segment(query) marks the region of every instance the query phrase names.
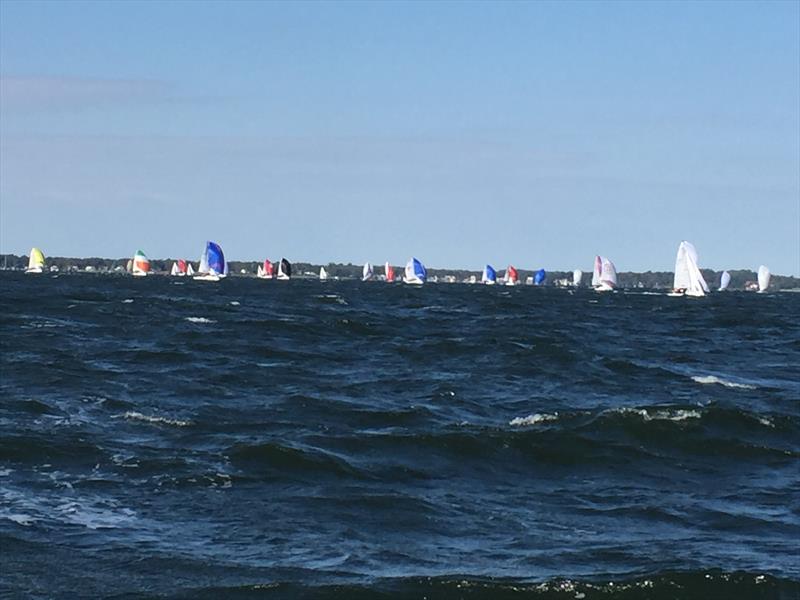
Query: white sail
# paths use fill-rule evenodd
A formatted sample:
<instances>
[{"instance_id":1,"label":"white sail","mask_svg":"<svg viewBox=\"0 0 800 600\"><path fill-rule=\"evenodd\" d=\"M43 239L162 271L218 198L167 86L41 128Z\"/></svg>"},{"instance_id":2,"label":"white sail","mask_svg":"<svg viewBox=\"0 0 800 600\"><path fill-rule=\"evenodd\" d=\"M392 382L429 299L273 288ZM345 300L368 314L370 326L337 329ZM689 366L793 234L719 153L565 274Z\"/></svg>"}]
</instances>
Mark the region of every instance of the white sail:
<instances>
[{"instance_id":1,"label":"white sail","mask_svg":"<svg viewBox=\"0 0 800 600\"><path fill-rule=\"evenodd\" d=\"M319 280L323 281L328 279L328 274L324 267L320 267L319 276Z\"/></svg>"},{"instance_id":2,"label":"white sail","mask_svg":"<svg viewBox=\"0 0 800 600\"><path fill-rule=\"evenodd\" d=\"M761 265L758 270L758 291L762 293L768 289L770 283L771 275L770 271L765 265Z\"/></svg>"},{"instance_id":3,"label":"white sail","mask_svg":"<svg viewBox=\"0 0 800 600\"><path fill-rule=\"evenodd\" d=\"M206 247L203 252L200 259L199 264L198 271L197 271L200 275L209 273L208 252L208 247Z\"/></svg>"},{"instance_id":4,"label":"white sail","mask_svg":"<svg viewBox=\"0 0 800 600\"><path fill-rule=\"evenodd\" d=\"M575 287L579 287L581 283L583 272L579 269L575 269L573 272L573 280L572 285Z\"/></svg>"},{"instance_id":5,"label":"white sail","mask_svg":"<svg viewBox=\"0 0 800 600\"><path fill-rule=\"evenodd\" d=\"M730 272L724 271L721 276L719 291L723 291L727 289L730 283L731 277Z\"/></svg>"},{"instance_id":6,"label":"white sail","mask_svg":"<svg viewBox=\"0 0 800 600\"><path fill-rule=\"evenodd\" d=\"M592 287L597 287L601 285L602 261L602 257L596 256L593 268L592 280L591 283Z\"/></svg>"},{"instance_id":7,"label":"white sail","mask_svg":"<svg viewBox=\"0 0 800 600\"><path fill-rule=\"evenodd\" d=\"M191 263L187 263L187 267L186 274L188 276L193 276L195 273Z\"/></svg>"},{"instance_id":8,"label":"white sail","mask_svg":"<svg viewBox=\"0 0 800 600\"><path fill-rule=\"evenodd\" d=\"M172 276L179 276L180 272L177 263L173 262L170 272L171 277Z\"/></svg>"},{"instance_id":9,"label":"white sail","mask_svg":"<svg viewBox=\"0 0 800 600\"><path fill-rule=\"evenodd\" d=\"M257 267L257 271L256 276L259 278L263 278L264 276L264 271L261 265L258 265Z\"/></svg>"},{"instance_id":10,"label":"white sail","mask_svg":"<svg viewBox=\"0 0 800 600\"><path fill-rule=\"evenodd\" d=\"M370 280L373 276L373 269L372 264L368 262L364 264L362 271L362 281Z\"/></svg>"},{"instance_id":11,"label":"white sail","mask_svg":"<svg viewBox=\"0 0 800 600\"><path fill-rule=\"evenodd\" d=\"M612 261L604 257L602 257L601 281L608 286L615 287L617 286L617 274L615 266Z\"/></svg>"},{"instance_id":12,"label":"white sail","mask_svg":"<svg viewBox=\"0 0 800 600\"><path fill-rule=\"evenodd\" d=\"M673 287L676 292L682 291L685 295L692 296L702 296L709 291L709 289L701 273L698 264L698 255L694 246L689 241L682 241L677 252Z\"/></svg>"},{"instance_id":13,"label":"white sail","mask_svg":"<svg viewBox=\"0 0 800 600\"><path fill-rule=\"evenodd\" d=\"M616 288L617 284L617 276L616 269L612 261L605 257L597 255L595 259L592 280L592 287L599 291L610 291Z\"/></svg>"}]
</instances>

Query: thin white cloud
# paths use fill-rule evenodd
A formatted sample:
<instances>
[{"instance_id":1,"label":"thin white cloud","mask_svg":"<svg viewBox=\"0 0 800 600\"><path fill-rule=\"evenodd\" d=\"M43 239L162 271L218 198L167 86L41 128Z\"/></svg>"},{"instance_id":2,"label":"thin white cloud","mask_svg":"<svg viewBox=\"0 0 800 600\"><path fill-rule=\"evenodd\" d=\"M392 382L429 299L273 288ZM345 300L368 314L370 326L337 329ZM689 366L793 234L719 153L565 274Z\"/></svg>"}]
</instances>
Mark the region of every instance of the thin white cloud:
<instances>
[{"instance_id":1,"label":"thin white cloud","mask_svg":"<svg viewBox=\"0 0 800 600\"><path fill-rule=\"evenodd\" d=\"M164 82L144 79L103 79L60 77L12 77L2 76L0 80L0 110L21 112L73 110L121 105L160 102L171 99L171 86Z\"/></svg>"}]
</instances>

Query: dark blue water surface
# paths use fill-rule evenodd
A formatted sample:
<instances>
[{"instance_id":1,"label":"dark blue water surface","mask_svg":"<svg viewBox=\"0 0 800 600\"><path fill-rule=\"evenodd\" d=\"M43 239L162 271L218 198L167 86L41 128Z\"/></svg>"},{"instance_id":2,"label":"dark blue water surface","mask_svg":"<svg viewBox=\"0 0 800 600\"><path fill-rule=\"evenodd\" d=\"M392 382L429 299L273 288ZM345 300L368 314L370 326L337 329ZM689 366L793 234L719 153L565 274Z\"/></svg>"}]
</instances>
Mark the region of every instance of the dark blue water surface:
<instances>
[{"instance_id":1,"label":"dark blue water surface","mask_svg":"<svg viewBox=\"0 0 800 600\"><path fill-rule=\"evenodd\" d=\"M0 592L10 597L317 597L788 598L800 598L800 294L723 293L696 300L639 293L429 284L421 288L381 283L293 281L287 283L234 277L215 284L163 277L36 276L2 273L0 277L1 398L0 407Z\"/></svg>"}]
</instances>

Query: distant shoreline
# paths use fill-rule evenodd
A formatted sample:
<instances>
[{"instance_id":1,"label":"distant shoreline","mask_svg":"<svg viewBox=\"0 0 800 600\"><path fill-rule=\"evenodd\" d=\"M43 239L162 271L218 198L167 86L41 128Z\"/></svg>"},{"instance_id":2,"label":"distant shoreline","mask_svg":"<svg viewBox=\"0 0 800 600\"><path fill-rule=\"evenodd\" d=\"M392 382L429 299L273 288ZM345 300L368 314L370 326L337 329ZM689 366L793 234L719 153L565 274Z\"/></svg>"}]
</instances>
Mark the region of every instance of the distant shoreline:
<instances>
[{"instance_id":1,"label":"distant shoreline","mask_svg":"<svg viewBox=\"0 0 800 600\"><path fill-rule=\"evenodd\" d=\"M126 275L125 269L130 257L118 258L86 257L46 257L46 268L56 267L58 273L82 273L116 275ZM324 266L331 279L361 279L362 264L344 263L333 263L321 264L291 261L295 278L316 278L320 268ZM668 289L672 287L673 271L618 272L618 288ZM428 268L428 276L459 283L473 275L480 279L482 265L476 270L463 269ZM731 276L730 290L744 289L747 283L757 281L757 272L750 269L727 269ZM21 272L27 267L28 255L1 254L0 259L0 271ZM254 277L257 268L263 261L229 261L230 275L238 277ZM572 287L566 284L572 281L572 271L548 270L545 287ZM770 290L800 289L800 278L776 274L772 274ZM150 259L151 274L168 275L173 262L179 259ZM711 288L716 289L722 272L710 269L700 269ZM522 282L533 275L536 270L517 267ZM582 285L587 287L591 276L591 271L583 271ZM384 265L374 265L376 274L381 276ZM498 278L505 274L505 269L497 269ZM395 264L395 271L402 269L402 265Z\"/></svg>"}]
</instances>

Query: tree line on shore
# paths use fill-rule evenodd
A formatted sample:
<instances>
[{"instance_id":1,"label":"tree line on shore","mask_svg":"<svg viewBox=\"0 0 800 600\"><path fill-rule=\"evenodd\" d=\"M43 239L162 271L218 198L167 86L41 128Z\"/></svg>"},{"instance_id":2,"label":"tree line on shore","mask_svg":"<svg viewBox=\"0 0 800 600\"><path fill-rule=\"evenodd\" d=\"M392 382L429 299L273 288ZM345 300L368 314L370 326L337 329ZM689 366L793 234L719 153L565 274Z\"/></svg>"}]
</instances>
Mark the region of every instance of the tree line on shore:
<instances>
[{"instance_id":1,"label":"tree line on shore","mask_svg":"<svg viewBox=\"0 0 800 600\"><path fill-rule=\"evenodd\" d=\"M58 257L47 257L47 267L56 267L59 272L88 272L103 273L125 274L129 257L113 259L96 257L82 258ZM672 287L673 275L672 271L647 271L643 272L618 272L618 286L624 288L664 289ZM297 276L316 277L321 265L325 268L330 278L351 279L361 279L362 264L327 263L323 265L301 262L293 262L293 273ZM481 270L447 269L428 268L428 277L438 277L440 281L449 276L459 282L475 276L480 280ZM757 281L757 274L753 269L728 270L731 276L730 289L743 289L747 283ZM0 269L21 271L27 267L28 257L24 255L5 254L0 256ZM229 261L230 274L240 276L255 275L259 261ZM772 274L771 289L785 289L800 288L800 278ZM572 283L572 271L548 271L545 286ZM151 272L168 274L175 259L150 259ZM722 272L709 269L701 269L702 274L712 289L717 289ZM534 270L518 269L519 277L523 282L534 274ZM584 272L581 285L589 285L592 272ZM498 270L498 278L503 276L504 270ZM382 272L381 266L376 265L376 272ZM397 271L403 265L394 265Z\"/></svg>"}]
</instances>

